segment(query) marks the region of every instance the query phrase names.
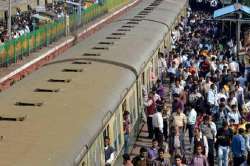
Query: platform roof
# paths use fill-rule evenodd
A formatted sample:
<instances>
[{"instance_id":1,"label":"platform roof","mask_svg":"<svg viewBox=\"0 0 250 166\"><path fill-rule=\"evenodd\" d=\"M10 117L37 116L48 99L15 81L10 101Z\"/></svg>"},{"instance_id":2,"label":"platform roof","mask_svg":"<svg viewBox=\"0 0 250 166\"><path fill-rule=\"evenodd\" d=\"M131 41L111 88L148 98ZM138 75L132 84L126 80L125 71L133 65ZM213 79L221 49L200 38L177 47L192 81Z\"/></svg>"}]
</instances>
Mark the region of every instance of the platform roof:
<instances>
[{"instance_id":1,"label":"platform roof","mask_svg":"<svg viewBox=\"0 0 250 166\"><path fill-rule=\"evenodd\" d=\"M220 9L214 11L213 18L225 17L226 16L240 12L244 14L250 15L250 7L244 5L238 4L240 3L235 3L235 4L224 7Z\"/></svg>"}]
</instances>

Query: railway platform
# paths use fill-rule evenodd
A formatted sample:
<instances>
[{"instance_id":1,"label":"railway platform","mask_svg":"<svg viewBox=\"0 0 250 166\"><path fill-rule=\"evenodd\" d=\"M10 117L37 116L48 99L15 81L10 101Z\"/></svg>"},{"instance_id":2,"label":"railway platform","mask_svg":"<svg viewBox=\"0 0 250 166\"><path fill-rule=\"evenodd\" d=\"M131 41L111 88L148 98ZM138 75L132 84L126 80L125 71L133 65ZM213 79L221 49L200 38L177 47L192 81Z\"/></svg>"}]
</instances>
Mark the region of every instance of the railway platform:
<instances>
[{"instance_id":1,"label":"railway platform","mask_svg":"<svg viewBox=\"0 0 250 166\"><path fill-rule=\"evenodd\" d=\"M135 156L139 155L139 152L141 147L146 147L144 148L149 149L152 145L152 139L149 139L148 136L148 132L147 123L143 122L141 124L141 129L138 136L137 135L136 139L131 141L132 143L132 145L130 145L130 155L131 161ZM189 143L188 136L188 131L187 133L186 131L184 141L185 139L185 157L187 162L190 162L192 157L191 148L191 144ZM167 79L167 83L164 84L165 91L167 95L165 97L168 102L168 109L171 109L171 105L172 101L170 96L171 92L169 88L169 82ZM166 141L164 141L165 152L165 158L169 160L170 163L173 163L173 159L170 153L169 152L169 139ZM122 165L123 160L121 155L119 157L116 163L114 164L117 166Z\"/></svg>"}]
</instances>

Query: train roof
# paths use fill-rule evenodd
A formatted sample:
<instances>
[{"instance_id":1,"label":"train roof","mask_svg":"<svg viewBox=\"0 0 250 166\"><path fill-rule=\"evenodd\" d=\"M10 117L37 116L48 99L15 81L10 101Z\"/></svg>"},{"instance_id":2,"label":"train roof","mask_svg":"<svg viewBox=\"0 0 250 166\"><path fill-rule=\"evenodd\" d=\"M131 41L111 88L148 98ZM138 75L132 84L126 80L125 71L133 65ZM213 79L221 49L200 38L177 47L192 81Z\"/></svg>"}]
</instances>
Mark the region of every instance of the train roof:
<instances>
[{"instance_id":1,"label":"train roof","mask_svg":"<svg viewBox=\"0 0 250 166\"><path fill-rule=\"evenodd\" d=\"M0 114L3 117L15 117L27 115L27 119L21 122L1 121L0 125L1 135L3 138L0 142L0 165L9 166L17 165L22 166L37 165L35 166L74 165L74 161L80 153L86 153L85 145L89 145L101 129L106 122L105 119L113 113L120 104L126 93L133 84L144 65L149 59L152 54L158 47L168 29L163 23L170 25L183 7L185 3L183 0L165 0L145 17L146 20L139 21L131 20L128 22L138 22L138 24L126 24L127 20L133 17L149 5L153 0L141 2L142 3L117 20L82 42L67 51L62 55L16 84L6 91L0 93L0 103L1 107ZM116 32L123 25L135 25L128 31ZM53 82L49 82L50 79L72 80L67 83ZM25 103L37 103L37 106L18 106ZM120 36L120 39L108 39L105 37L115 37ZM125 35L110 35L113 33L125 33ZM105 44L106 41L113 42L112 44ZM103 41L104 44L97 44ZM52 92L45 91L50 89ZM163 22L158 23L154 21ZM38 106L40 102L42 105Z\"/></svg>"},{"instance_id":2,"label":"train roof","mask_svg":"<svg viewBox=\"0 0 250 166\"><path fill-rule=\"evenodd\" d=\"M117 105L123 97L122 94L125 94L126 90L130 88L131 84L135 79L134 75L130 70L104 63L94 62L85 65L79 64L74 65L69 61L65 62L49 65L15 85L8 91L1 93L1 116L6 117L15 117L28 115L27 119L22 122L17 122L1 121L0 125L1 133L4 137L0 145L0 164L5 166L12 165L24 166L31 165L73 165L74 160L80 151L85 145L89 145L95 135L102 127L106 116L108 117L115 110ZM39 103L43 103L43 106L19 106L15 105L16 102ZM84 71L74 73L62 72L66 68L82 68ZM48 82L49 79L71 79L70 83L62 83ZM54 90L60 90L57 92L35 92L35 88L40 88ZM35 161L44 161L40 163Z\"/></svg>"}]
</instances>

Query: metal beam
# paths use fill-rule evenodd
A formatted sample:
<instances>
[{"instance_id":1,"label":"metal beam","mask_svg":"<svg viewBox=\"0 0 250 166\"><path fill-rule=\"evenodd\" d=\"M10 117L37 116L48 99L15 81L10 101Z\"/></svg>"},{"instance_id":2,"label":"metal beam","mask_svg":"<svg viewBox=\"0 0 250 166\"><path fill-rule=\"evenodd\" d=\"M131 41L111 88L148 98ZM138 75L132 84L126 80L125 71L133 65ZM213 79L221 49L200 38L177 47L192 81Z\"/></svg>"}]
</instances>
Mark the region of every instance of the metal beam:
<instances>
[{"instance_id":1,"label":"metal beam","mask_svg":"<svg viewBox=\"0 0 250 166\"><path fill-rule=\"evenodd\" d=\"M242 19L238 20L239 19L205 19L208 21L226 21L237 22L238 21L242 23L250 23L250 20L246 20Z\"/></svg>"},{"instance_id":2,"label":"metal beam","mask_svg":"<svg viewBox=\"0 0 250 166\"><path fill-rule=\"evenodd\" d=\"M66 1L66 3L77 6L81 6L81 4L79 3L68 1Z\"/></svg>"},{"instance_id":3,"label":"metal beam","mask_svg":"<svg viewBox=\"0 0 250 166\"><path fill-rule=\"evenodd\" d=\"M9 0L8 13L8 38L11 39L12 38L11 33L11 8L12 8L11 4L12 4L11 0Z\"/></svg>"}]
</instances>

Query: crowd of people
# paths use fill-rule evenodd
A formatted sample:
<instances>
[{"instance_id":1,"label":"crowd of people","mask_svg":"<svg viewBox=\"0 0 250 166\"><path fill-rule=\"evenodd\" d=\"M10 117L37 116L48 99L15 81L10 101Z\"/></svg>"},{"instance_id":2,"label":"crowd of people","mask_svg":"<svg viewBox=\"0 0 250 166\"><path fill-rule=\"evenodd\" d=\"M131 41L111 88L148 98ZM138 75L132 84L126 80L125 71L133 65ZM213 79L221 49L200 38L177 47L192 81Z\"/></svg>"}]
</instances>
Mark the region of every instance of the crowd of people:
<instances>
[{"instance_id":1,"label":"crowd of people","mask_svg":"<svg viewBox=\"0 0 250 166\"><path fill-rule=\"evenodd\" d=\"M146 166L150 165L155 166L183 166L187 165L194 166L243 166L250 165L250 129L249 98L249 80L245 72L244 63L239 61L236 52L236 48L235 41L231 38L225 32L221 32L221 24L205 20L211 15L203 11L192 11L189 7L187 17L182 17L180 22L172 32L172 47L169 52L159 58L159 63L162 74L161 79L157 81L151 92L145 94L145 111L148 130L148 138L152 139L152 148L141 147L139 155L132 158L126 152L123 156L125 166ZM166 92L162 83L166 75L169 79L169 87L171 94L171 107L169 107L169 101L166 101ZM166 157L167 153L171 157Z\"/></svg>"},{"instance_id":2,"label":"crowd of people","mask_svg":"<svg viewBox=\"0 0 250 166\"><path fill-rule=\"evenodd\" d=\"M17 7L15 16L12 16L12 28L11 39L15 39L19 38L19 37L31 32L38 28L39 28L38 21L33 18L32 16L36 14L40 14L38 13L40 12L33 9L28 5L28 10L26 11L20 11L22 10L18 8ZM50 19L54 20L59 19L64 17L65 13L65 6L63 1L55 1L53 5L51 4L46 4L45 9L43 10L47 10L44 12L49 12L56 16ZM7 14L6 12L6 17L1 19L0 26L0 45L4 44L5 42L9 40L7 25ZM83 10L88 8L94 4L101 4L105 1L101 0L94 0L90 1L84 1L82 5ZM67 12L69 15L73 13L78 10L77 6L68 4L67 8ZM75 3L79 3L79 0L68 0Z\"/></svg>"}]
</instances>

